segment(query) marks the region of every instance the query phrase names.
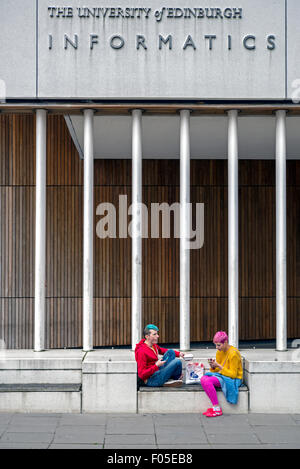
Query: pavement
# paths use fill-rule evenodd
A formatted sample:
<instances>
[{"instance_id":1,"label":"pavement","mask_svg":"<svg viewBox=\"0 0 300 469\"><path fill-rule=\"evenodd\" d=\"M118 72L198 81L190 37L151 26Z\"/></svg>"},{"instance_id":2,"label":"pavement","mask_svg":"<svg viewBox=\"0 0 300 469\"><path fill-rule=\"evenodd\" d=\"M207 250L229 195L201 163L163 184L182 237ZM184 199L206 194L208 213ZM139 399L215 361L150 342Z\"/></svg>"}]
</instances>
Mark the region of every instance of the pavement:
<instances>
[{"instance_id":1,"label":"pavement","mask_svg":"<svg viewBox=\"0 0 300 469\"><path fill-rule=\"evenodd\" d=\"M0 413L0 449L134 449L135 453L140 449L230 449L300 449L300 414L295 415L287 414L267 414L225 415L221 417L209 419L196 413L192 414L149 414L143 415L127 414L34 414Z\"/></svg>"}]
</instances>

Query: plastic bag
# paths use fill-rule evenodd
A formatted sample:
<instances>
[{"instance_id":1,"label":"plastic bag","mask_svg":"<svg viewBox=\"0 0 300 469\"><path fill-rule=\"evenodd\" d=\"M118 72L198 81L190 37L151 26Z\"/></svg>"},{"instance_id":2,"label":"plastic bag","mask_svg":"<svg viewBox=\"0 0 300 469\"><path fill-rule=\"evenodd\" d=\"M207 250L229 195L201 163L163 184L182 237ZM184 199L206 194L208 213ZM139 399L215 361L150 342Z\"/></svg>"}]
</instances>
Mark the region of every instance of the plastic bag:
<instances>
[{"instance_id":1,"label":"plastic bag","mask_svg":"<svg viewBox=\"0 0 300 469\"><path fill-rule=\"evenodd\" d=\"M204 365L197 362L191 362L186 364L186 384L200 384L201 377L204 375Z\"/></svg>"}]
</instances>

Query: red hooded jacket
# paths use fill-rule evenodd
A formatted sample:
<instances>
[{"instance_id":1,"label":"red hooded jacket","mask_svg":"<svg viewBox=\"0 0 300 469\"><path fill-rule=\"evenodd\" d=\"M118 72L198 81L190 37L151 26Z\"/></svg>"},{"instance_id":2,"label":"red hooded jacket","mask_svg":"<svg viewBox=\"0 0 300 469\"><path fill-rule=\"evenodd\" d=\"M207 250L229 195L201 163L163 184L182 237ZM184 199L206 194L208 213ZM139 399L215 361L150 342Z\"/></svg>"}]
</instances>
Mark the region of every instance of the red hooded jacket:
<instances>
[{"instance_id":1,"label":"red hooded jacket","mask_svg":"<svg viewBox=\"0 0 300 469\"><path fill-rule=\"evenodd\" d=\"M136 345L135 352L135 358L137 362L138 375L144 382L157 371L159 370L159 367L155 364L159 358L158 359L158 354L163 355L169 350L158 346L157 344L153 345L153 346L157 353L154 352L149 346L145 344L145 339L143 339ZM180 356L180 352L175 351L176 358Z\"/></svg>"}]
</instances>

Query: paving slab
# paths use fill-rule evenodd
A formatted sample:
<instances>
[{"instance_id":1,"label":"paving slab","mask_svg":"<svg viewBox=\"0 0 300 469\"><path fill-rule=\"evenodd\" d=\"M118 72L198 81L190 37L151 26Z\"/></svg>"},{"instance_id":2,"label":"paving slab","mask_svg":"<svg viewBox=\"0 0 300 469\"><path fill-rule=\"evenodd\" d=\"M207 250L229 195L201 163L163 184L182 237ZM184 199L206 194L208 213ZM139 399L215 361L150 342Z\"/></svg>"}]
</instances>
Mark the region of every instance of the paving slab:
<instances>
[{"instance_id":1,"label":"paving slab","mask_svg":"<svg viewBox=\"0 0 300 469\"><path fill-rule=\"evenodd\" d=\"M180 433L190 433L194 431L195 431L199 433L203 432L203 426L201 422L196 422L192 421L189 425L183 425L183 427L179 421L177 425L178 426L176 426L172 424L170 425L166 423L161 423L160 425L156 424L155 425L156 434L157 433L165 433L167 432L175 434Z\"/></svg>"},{"instance_id":2,"label":"paving slab","mask_svg":"<svg viewBox=\"0 0 300 469\"><path fill-rule=\"evenodd\" d=\"M9 433L55 433L57 426L56 424L43 425L39 426L40 425L23 424L24 423L20 424L12 424L7 426L6 428L6 432Z\"/></svg>"},{"instance_id":3,"label":"paving slab","mask_svg":"<svg viewBox=\"0 0 300 469\"><path fill-rule=\"evenodd\" d=\"M79 444L51 444L48 449L84 449L82 450L89 449L103 449L103 445L97 445Z\"/></svg>"},{"instance_id":4,"label":"paving slab","mask_svg":"<svg viewBox=\"0 0 300 469\"><path fill-rule=\"evenodd\" d=\"M281 449L300 449L300 443L296 443L292 444L277 444L261 445L260 448L265 449L272 449L272 450L276 449L280 450Z\"/></svg>"},{"instance_id":5,"label":"paving slab","mask_svg":"<svg viewBox=\"0 0 300 469\"><path fill-rule=\"evenodd\" d=\"M211 447L213 449L225 450L232 449L237 449L241 450L242 449L255 450L260 449L264 449L262 445L241 444L230 444L230 446L227 445L229 444L224 445L220 445L212 444Z\"/></svg>"},{"instance_id":6,"label":"paving slab","mask_svg":"<svg viewBox=\"0 0 300 469\"><path fill-rule=\"evenodd\" d=\"M240 426L245 425L249 425L248 417L247 413L246 415L228 414L223 414L223 415L217 418L208 418L202 414L201 418L201 422L204 424L215 422L217 421L218 422L218 426L239 425Z\"/></svg>"},{"instance_id":7,"label":"paving slab","mask_svg":"<svg viewBox=\"0 0 300 469\"><path fill-rule=\"evenodd\" d=\"M102 445L104 441L104 437L105 433L104 427L96 426L82 426L78 427L66 426L62 426L56 429L54 438L52 443L55 444L69 443L80 444L97 444Z\"/></svg>"},{"instance_id":8,"label":"paving slab","mask_svg":"<svg viewBox=\"0 0 300 469\"><path fill-rule=\"evenodd\" d=\"M222 431L214 431L214 433L207 432L207 436L209 443L214 444L224 444L232 446L232 445L243 444L259 445L261 443L253 432L236 432L229 429L226 432Z\"/></svg>"},{"instance_id":9,"label":"paving slab","mask_svg":"<svg viewBox=\"0 0 300 469\"><path fill-rule=\"evenodd\" d=\"M154 424L158 426L163 425L173 426L177 426L180 425L181 427L186 426L190 426L195 425L193 426L201 425L201 419L199 415L191 414L154 414L153 417Z\"/></svg>"},{"instance_id":10,"label":"paving slab","mask_svg":"<svg viewBox=\"0 0 300 469\"><path fill-rule=\"evenodd\" d=\"M251 425L260 426L260 425L265 426L269 425L273 426L282 425L296 425L296 421L293 419L291 415L287 414L288 415L274 414L249 414L248 416L248 420Z\"/></svg>"},{"instance_id":11,"label":"paving slab","mask_svg":"<svg viewBox=\"0 0 300 469\"><path fill-rule=\"evenodd\" d=\"M158 445L158 448L161 449L210 449L212 448L211 445L205 444L188 444L182 443L184 444L172 444L164 445L162 444Z\"/></svg>"},{"instance_id":12,"label":"paving slab","mask_svg":"<svg viewBox=\"0 0 300 469\"><path fill-rule=\"evenodd\" d=\"M224 434L228 433L241 434L254 434L255 430L249 425L233 425L225 427L226 426L219 426L215 419L214 418L214 423L209 424L207 425L203 425L204 430L207 435L212 434Z\"/></svg>"},{"instance_id":13,"label":"paving slab","mask_svg":"<svg viewBox=\"0 0 300 469\"><path fill-rule=\"evenodd\" d=\"M203 430L200 424L198 428L193 427L191 428L187 427L181 428L179 425L176 429L174 426L167 426L156 428L156 432L157 442L159 445L164 444L206 444L208 443L206 435Z\"/></svg>"},{"instance_id":14,"label":"paving slab","mask_svg":"<svg viewBox=\"0 0 300 469\"><path fill-rule=\"evenodd\" d=\"M108 445L118 445L114 447L119 447L119 445L133 445L137 447L137 450L140 446L145 445L156 445L155 436L154 434L150 435L138 435L140 434L132 435L123 435L119 434L121 435L106 435L105 440L105 447Z\"/></svg>"},{"instance_id":15,"label":"paving slab","mask_svg":"<svg viewBox=\"0 0 300 469\"><path fill-rule=\"evenodd\" d=\"M153 422L149 422L145 423L141 422L132 424L133 423L127 422L120 422L116 423L109 421L111 422L108 422L106 430L106 434L153 434L154 432L154 426Z\"/></svg>"},{"instance_id":16,"label":"paving slab","mask_svg":"<svg viewBox=\"0 0 300 469\"><path fill-rule=\"evenodd\" d=\"M18 415L22 417L26 417L45 418L54 418L58 419L66 414L58 413L16 413L12 413L11 415L17 416ZM1 412L0 414L1 416Z\"/></svg>"},{"instance_id":17,"label":"paving slab","mask_svg":"<svg viewBox=\"0 0 300 469\"><path fill-rule=\"evenodd\" d=\"M164 413L152 414L152 416L154 420L156 419L165 418L172 419L176 421L181 420L179 421L188 419L190 421L197 421L201 418L201 414L198 412L194 412L196 413L171 413L173 414Z\"/></svg>"},{"instance_id":18,"label":"paving slab","mask_svg":"<svg viewBox=\"0 0 300 469\"><path fill-rule=\"evenodd\" d=\"M3 449L46 449L49 447L49 443L3 443L0 442L0 450Z\"/></svg>"},{"instance_id":19,"label":"paving slab","mask_svg":"<svg viewBox=\"0 0 300 469\"><path fill-rule=\"evenodd\" d=\"M39 417L31 416L27 414L23 415L19 414L15 414L10 420L10 424L13 425L25 424L35 426L33 425L40 426L44 426L58 424L58 423L60 419L59 417L53 418L43 417Z\"/></svg>"},{"instance_id":20,"label":"paving slab","mask_svg":"<svg viewBox=\"0 0 300 469\"><path fill-rule=\"evenodd\" d=\"M53 433L45 432L37 432L39 433L33 432L29 433L19 432L5 432L2 436L0 440L0 443L50 443L53 439L54 434Z\"/></svg>"},{"instance_id":21,"label":"paving slab","mask_svg":"<svg viewBox=\"0 0 300 469\"><path fill-rule=\"evenodd\" d=\"M138 414L128 413L122 412L124 413L121 412L117 413L109 413L105 414L109 419L113 419L128 418L149 418L151 419L153 414L142 414L144 413ZM84 415L86 415L85 413Z\"/></svg>"},{"instance_id":22,"label":"paving slab","mask_svg":"<svg viewBox=\"0 0 300 469\"><path fill-rule=\"evenodd\" d=\"M261 443L266 444L300 444L300 426L278 426L274 427L266 426L255 426L255 432Z\"/></svg>"},{"instance_id":23,"label":"paving slab","mask_svg":"<svg viewBox=\"0 0 300 469\"><path fill-rule=\"evenodd\" d=\"M109 414L107 415L108 421L121 422L125 422L129 421L133 423L135 422L139 423L140 422L152 422L153 416L153 414L134 414L130 413L132 414L117 414L113 415Z\"/></svg>"},{"instance_id":24,"label":"paving slab","mask_svg":"<svg viewBox=\"0 0 300 469\"><path fill-rule=\"evenodd\" d=\"M292 415L292 417L296 424L299 425L300 423L300 415Z\"/></svg>"},{"instance_id":25,"label":"paving slab","mask_svg":"<svg viewBox=\"0 0 300 469\"><path fill-rule=\"evenodd\" d=\"M215 419L209 419L199 414L141 414L137 415L127 414L120 415L92 414L58 414L54 417L47 414L16 414L6 413L0 419L0 449L13 448L86 449L156 449L221 449L226 448L253 449L270 448L287 449L300 449L300 416L287 414L277 415L254 414L244 415L224 415Z\"/></svg>"},{"instance_id":26,"label":"paving slab","mask_svg":"<svg viewBox=\"0 0 300 469\"><path fill-rule=\"evenodd\" d=\"M241 428L250 429L251 427L250 423L245 419L246 420L236 419L223 419L223 417L214 418L210 418L204 417L201 423L205 429L216 428L222 429L222 431L224 431L229 428L233 429L236 428Z\"/></svg>"},{"instance_id":27,"label":"paving slab","mask_svg":"<svg viewBox=\"0 0 300 469\"><path fill-rule=\"evenodd\" d=\"M157 449L157 446L155 445L139 445L137 448L137 445L129 445L111 444L105 444L104 448L107 449Z\"/></svg>"},{"instance_id":28,"label":"paving slab","mask_svg":"<svg viewBox=\"0 0 300 469\"><path fill-rule=\"evenodd\" d=\"M7 430L8 426L9 425L0 425L0 438L6 430Z\"/></svg>"},{"instance_id":29,"label":"paving slab","mask_svg":"<svg viewBox=\"0 0 300 469\"><path fill-rule=\"evenodd\" d=\"M4 425L8 424L11 420L14 414L12 413L0 413L0 425Z\"/></svg>"},{"instance_id":30,"label":"paving slab","mask_svg":"<svg viewBox=\"0 0 300 469\"><path fill-rule=\"evenodd\" d=\"M106 425L107 421L107 416L104 414L66 414L61 417L58 422L59 426L66 426L70 425L75 426L88 426L86 425L95 426L93 425L98 426Z\"/></svg>"}]
</instances>

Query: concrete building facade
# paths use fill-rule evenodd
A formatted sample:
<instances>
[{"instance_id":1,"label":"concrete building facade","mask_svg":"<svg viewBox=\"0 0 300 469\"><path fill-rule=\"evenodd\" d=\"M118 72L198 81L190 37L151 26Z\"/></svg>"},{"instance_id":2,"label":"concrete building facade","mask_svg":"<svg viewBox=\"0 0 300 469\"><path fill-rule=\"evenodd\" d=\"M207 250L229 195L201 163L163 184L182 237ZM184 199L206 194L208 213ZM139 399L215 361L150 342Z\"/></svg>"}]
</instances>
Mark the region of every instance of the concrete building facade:
<instances>
[{"instance_id":1,"label":"concrete building facade","mask_svg":"<svg viewBox=\"0 0 300 469\"><path fill-rule=\"evenodd\" d=\"M300 61L298 55L300 5L297 0L239 0L235 7L222 0L215 6L206 0L200 7L190 0L183 3L154 0L131 5L124 1L100 5L91 0L69 0L67 5L40 0L4 0L0 6L0 101L1 261L0 269L1 339L6 349L30 349L40 354L47 349L77 348L89 353L96 347L133 346L141 337L143 323L160 323L162 343L179 343L180 350L189 350L194 342L210 341L216 329L228 329L231 344L238 346L240 340L276 340L276 352L287 352L288 339L297 340L300 333L299 308L300 256L299 225L300 191L299 132L300 120ZM286 372L297 376L292 393L299 387L299 362L286 367ZM101 365L86 364L90 375L105 374ZM85 387L97 394L98 385L97 380ZM258 370L249 364L249 376ZM132 374L131 359L127 371Z\"/></svg>"}]
</instances>

